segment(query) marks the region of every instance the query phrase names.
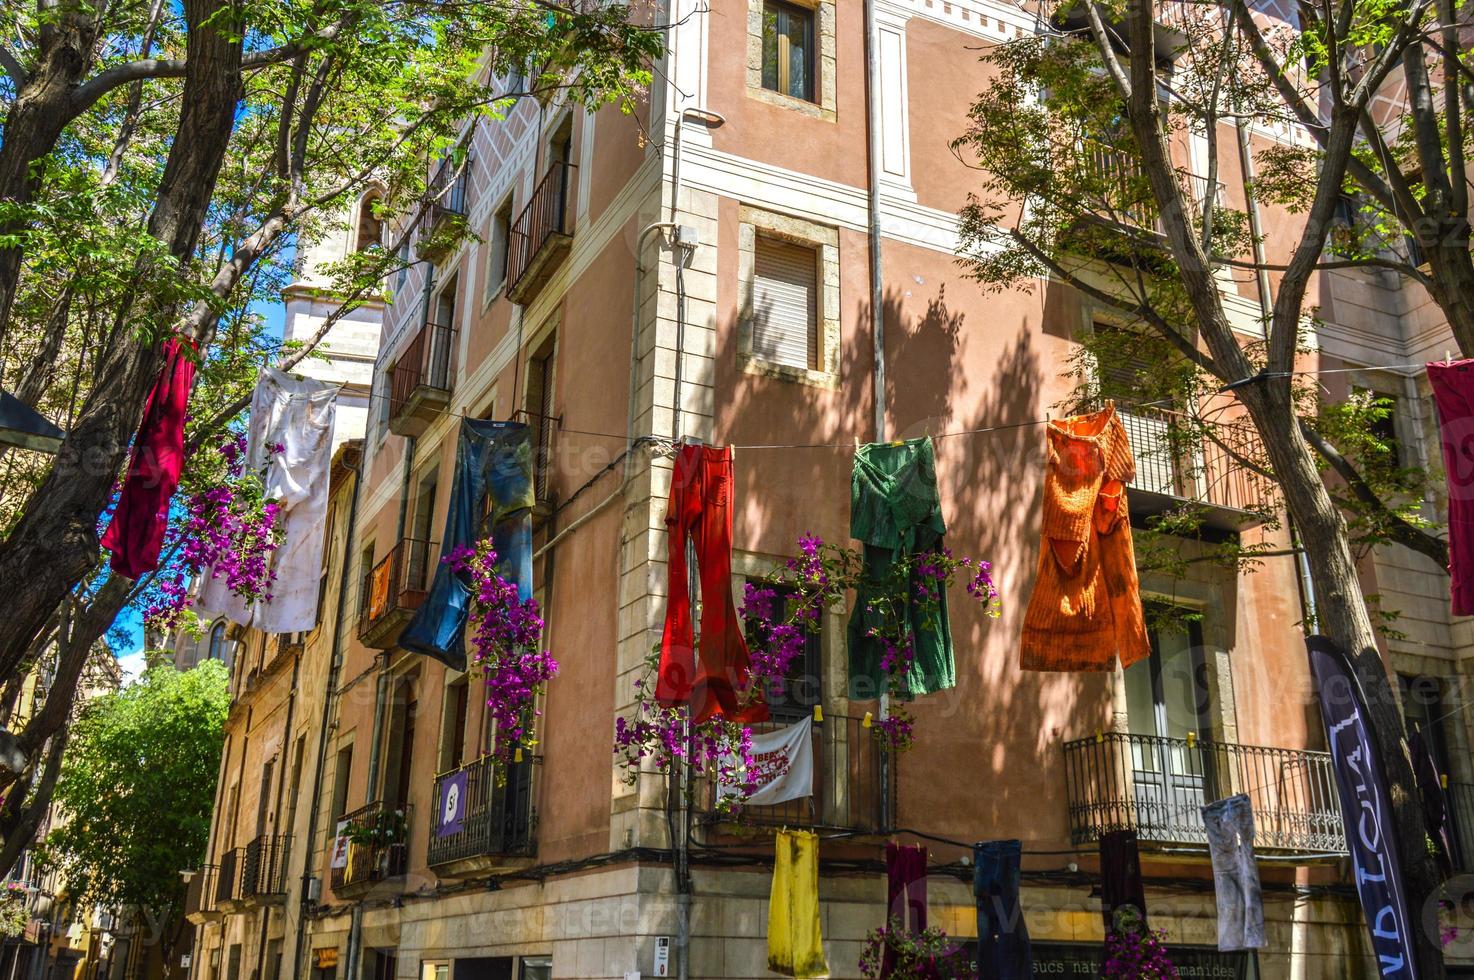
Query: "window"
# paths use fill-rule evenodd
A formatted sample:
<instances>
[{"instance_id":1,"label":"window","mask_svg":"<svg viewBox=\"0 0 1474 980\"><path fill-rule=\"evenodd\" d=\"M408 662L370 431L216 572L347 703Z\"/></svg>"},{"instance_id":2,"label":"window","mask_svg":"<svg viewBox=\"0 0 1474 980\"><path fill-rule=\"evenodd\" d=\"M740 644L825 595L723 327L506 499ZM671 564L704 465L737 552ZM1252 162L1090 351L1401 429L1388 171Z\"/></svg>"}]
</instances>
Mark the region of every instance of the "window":
<instances>
[{"instance_id":1,"label":"window","mask_svg":"<svg viewBox=\"0 0 1474 980\"><path fill-rule=\"evenodd\" d=\"M513 203L510 194L493 216L487 237L486 248L486 273L483 302L488 303L503 289L507 274Z\"/></svg>"},{"instance_id":2,"label":"window","mask_svg":"<svg viewBox=\"0 0 1474 980\"><path fill-rule=\"evenodd\" d=\"M381 245L383 236L383 223L375 212L375 207L381 196L374 191L364 196L359 206L354 248L356 252L363 252L375 246Z\"/></svg>"},{"instance_id":3,"label":"window","mask_svg":"<svg viewBox=\"0 0 1474 980\"><path fill-rule=\"evenodd\" d=\"M395 292L399 292L404 286L412 260L410 234L406 231L398 251L399 266L395 282Z\"/></svg>"},{"instance_id":4,"label":"window","mask_svg":"<svg viewBox=\"0 0 1474 980\"><path fill-rule=\"evenodd\" d=\"M554 405L556 331L545 338L530 358L527 371L526 410L532 431L535 498L540 501L547 498L555 416Z\"/></svg>"},{"instance_id":5,"label":"window","mask_svg":"<svg viewBox=\"0 0 1474 980\"><path fill-rule=\"evenodd\" d=\"M738 323L738 362L744 373L758 374L830 389L839 388L840 310L839 236L836 228L744 205L739 208L738 267L740 305Z\"/></svg>"},{"instance_id":6,"label":"window","mask_svg":"<svg viewBox=\"0 0 1474 980\"><path fill-rule=\"evenodd\" d=\"M762 15L762 85L765 89L806 101L814 101L813 57L814 51L814 10L781 0L764 0Z\"/></svg>"},{"instance_id":7,"label":"window","mask_svg":"<svg viewBox=\"0 0 1474 980\"><path fill-rule=\"evenodd\" d=\"M395 980L397 972L397 948L381 948L372 950L372 980Z\"/></svg>"},{"instance_id":8,"label":"window","mask_svg":"<svg viewBox=\"0 0 1474 980\"><path fill-rule=\"evenodd\" d=\"M814 248L787 241L759 235L755 243L752 303L752 354L771 363L806 369L812 368L817 309L817 256Z\"/></svg>"},{"instance_id":9,"label":"window","mask_svg":"<svg viewBox=\"0 0 1474 980\"><path fill-rule=\"evenodd\" d=\"M446 771L457 768L466 762L466 733L469 705L469 684L464 678L450 687L445 703L440 769Z\"/></svg>"},{"instance_id":10,"label":"window","mask_svg":"<svg viewBox=\"0 0 1474 980\"><path fill-rule=\"evenodd\" d=\"M802 655L792 661L784 678L774 680L764 694L774 721L792 723L812 715L814 706L822 703L822 635L818 632L807 633ZM777 595L773 608L774 620L782 622L789 614L789 607L796 597L794 590L776 586ZM748 638L756 642L764 642L756 623L750 621L747 625Z\"/></svg>"},{"instance_id":11,"label":"window","mask_svg":"<svg viewBox=\"0 0 1474 980\"><path fill-rule=\"evenodd\" d=\"M353 748L351 744L339 749L336 755L334 774L334 782L330 812L334 825L347 810L347 804L353 757Z\"/></svg>"},{"instance_id":12,"label":"window","mask_svg":"<svg viewBox=\"0 0 1474 980\"><path fill-rule=\"evenodd\" d=\"M224 660L224 651L226 628L226 624L223 620L216 623L211 629L208 650L208 659L215 660Z\"/></svg>"},{"instance_id":13,"label":"window","mask_svg":"<svg viewBox=\"0 0 1474 980\"><path fill-rule=\"evenodd\" d=\"M420 481L415 498L414 518L410 536L417 541L430 542L434 531L434 514L437 500L438 470L432 466Z\"/></svg>"},{"instance_id":14,"label":"window","mask_svg":"<svg viewBox=\"0 0 1474 980\"><path fill-rule=\"evenodd\" d=\"M1150 628L1151 656L1124 670L1127 699L1128 728L1132 734L1168 739L1181 739L1192 733L1194 737L1211 732L1213 699L1208 683L1200 623L1189 620L1171 628Z\"/></svg>"},{"instance_id":15,"label":"window","mask_svg":"<svg viewBox=\"0 0 1474 980\"><path fill-rule=\"evenodd\" d=\"M450 961L422 961L421 980L450 980Z\"/></svg>"},{"instance_id":16,"label":"window","mask_svg":"<svg viewBox=\"0 0 1474 980\"><path fill-rule=\"evenodd\" d=\"M552 974L550 957L523 957L520 961L519 980L550 980Z\"/></svg>"},{"instance_id":17,"label":"window","mask_svg":"<svg viewBox=\"0 0 1474 980\"><path fill-rule=\"evenodd\" d=\"M1413 676L1400 674L1399 679L1402 689L1403 714L1409 734L1421 733L1439 774L1449 774L1449 752L1442 721L1446 714L1442 684L1438 678L1424 675Z\"/></svg>"},{"instance_id":18,"label":"window","mask_svg":"<svg viewBox=\"0 0 1474 980\"><path fill-rule=\"evenodd\" d=\"M240 980L242 953L242 948L240 944L230 944L228 951L226 980Z\"/></svg>"}]
</instances>

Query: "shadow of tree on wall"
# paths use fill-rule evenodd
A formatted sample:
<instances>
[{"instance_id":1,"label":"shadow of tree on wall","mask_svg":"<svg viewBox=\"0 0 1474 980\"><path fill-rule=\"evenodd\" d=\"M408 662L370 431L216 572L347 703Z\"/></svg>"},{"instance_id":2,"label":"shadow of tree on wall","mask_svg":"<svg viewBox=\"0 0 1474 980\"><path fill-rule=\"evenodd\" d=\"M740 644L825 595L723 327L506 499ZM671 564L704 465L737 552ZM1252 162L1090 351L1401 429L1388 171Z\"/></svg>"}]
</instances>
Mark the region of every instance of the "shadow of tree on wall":
<instances>
[{"instance_id":1,"label":"shadow of tree on wall","mask_svg":"<svg viewBox=\"0 0 1474 980\"><path fill-rule=\"evenodd\" d=\"M898 759L897 826L964 840L1009 836L1056 847L1070 838L1061 741L1106 725L1111 707L1109 675L1030 674L1017 669L1018 639L1037 561L1044 455L1045 390L1063 367L1043 364L1038 348L1040 306L1016 322L984 322L974 297L948 302L973 284L955 281L929 284L914 276L886 289L883 310L886 334L888 438L932 436L936 444L939 489L953 552L990 561L1003 596L1002 615L991 620L957 583L949 599L957 662L957 688L921 698L910 708L917 717L917 744ZM802 443L803 447L738 449L734 538L737 548L781 556L793 554L798 533L813 532L830 542L853 545L848 532L850 482L854 443L873 439L872 352L869 302L857 302L845 312L836 391L743 373L736 368L737 312L719 327L716 438L736 444ZM853 713L876 709L875 704L855 703ZM938 858L958 856L937 846Z\"/></svg>"}]
</instances>

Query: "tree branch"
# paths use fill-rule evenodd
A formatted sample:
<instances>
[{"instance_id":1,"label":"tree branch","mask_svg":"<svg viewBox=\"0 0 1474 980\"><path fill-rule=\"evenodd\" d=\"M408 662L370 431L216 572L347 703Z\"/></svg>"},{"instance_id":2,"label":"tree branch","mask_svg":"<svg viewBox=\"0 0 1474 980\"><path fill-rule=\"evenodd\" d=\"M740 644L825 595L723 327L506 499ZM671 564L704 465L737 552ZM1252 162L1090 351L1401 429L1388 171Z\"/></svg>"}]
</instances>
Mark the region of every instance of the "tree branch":
<instances>
[{"instance_id":1,"label":"tree branch","mask_svg":"<svg viewBox=\"0 0 1474 980\"><path fill-rule=\"evenodd\" d=\"M1298 427L1305 440L1345 483L1355 497L1381 520L1388 529L1390 539L1428 557L1446 572L1448 565L1448 547L1445 541L1413 525L1389 509L1374 490L1369 486L1354 465L1321 434L1303 419L1298 419Z\"/></svg>"},{"instance_id":2,"label":"tree branch","mask_svg":"<svg viewBox=\"0 0 1474 980\"><path fill-rule=\"evenodd\" d=\"M30 75L7 46L0 45L0 66L11 79L16 90L22 89L29 81Z\"/></svg>"}]
</instances>

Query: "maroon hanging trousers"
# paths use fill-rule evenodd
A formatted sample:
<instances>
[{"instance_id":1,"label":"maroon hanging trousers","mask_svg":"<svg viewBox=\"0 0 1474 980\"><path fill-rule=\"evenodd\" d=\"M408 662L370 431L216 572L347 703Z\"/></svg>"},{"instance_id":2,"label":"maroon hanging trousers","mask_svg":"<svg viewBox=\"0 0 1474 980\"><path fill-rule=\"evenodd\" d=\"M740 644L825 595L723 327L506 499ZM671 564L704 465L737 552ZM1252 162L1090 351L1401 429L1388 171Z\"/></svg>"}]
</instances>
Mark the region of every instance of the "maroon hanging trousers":
<instances>
[{"instance_id":1,"label":"maroon hanging trousers","mask_svg":"<svg viewBox=\"0 0 1474 980\"><path fill-rule=\"evenodd\" d=\"M927 872L928 850L925 845L901 845L889 840L885 846L888 900L888 925L899 931L918 934L927 929ZM890 977L896 969L896 955L888 944L883 951L880 978ZM934 964L922 966L922 972L929 976L933 973Z\"/></svg>"},{"instance_id":2,"label":"maroon hanging trousers","mask_svg":"<svg viewBox=\"0 0 1474 980\"><path fill-rule=\"evenodd\" d=\"M732 521L731 504L733 474L731 449L683 444L675 462L666 521L668 532L668 599L656 693L658 703L667 706L689 703L693 722L699 723L719 714L732 721L760 721L768 719L767 706L757 699L744 707L739 702L750 678L750 659L732 597L731 584ZM694 547L703 602L699 651L694 642L685 545L688 534Z\"/></svg>"},{"instance_id":3,"label":"maroon hanging trousers","mask_svg":"<svg viewBox=\"0 0 1474 980\"><path fill-rule=\"evenodd\" d=\"M1474 360L1465 359L1448 364L1436 361L1425 366L1432 389L1439 421L1440 439L1448 493L1448 545L1452 611L1456 615L1474 615Z\"/></svg>"},{"instance_id":4,"label":"maroon hanging trousers","mask_svg":"<svg viewBox=\"0 0 1474 980\"><path fill-rule=\"evenodd\" d=\"M166 364L150 392L132 451L128 472L111 522L102 539L102 546L111 552L111 570L132 580L156 570L168 517L169 504L180 478L184 460L184 426L188 399L195 372L195 362L177 337L165 343Z\"/></svg>"}]
</instances>

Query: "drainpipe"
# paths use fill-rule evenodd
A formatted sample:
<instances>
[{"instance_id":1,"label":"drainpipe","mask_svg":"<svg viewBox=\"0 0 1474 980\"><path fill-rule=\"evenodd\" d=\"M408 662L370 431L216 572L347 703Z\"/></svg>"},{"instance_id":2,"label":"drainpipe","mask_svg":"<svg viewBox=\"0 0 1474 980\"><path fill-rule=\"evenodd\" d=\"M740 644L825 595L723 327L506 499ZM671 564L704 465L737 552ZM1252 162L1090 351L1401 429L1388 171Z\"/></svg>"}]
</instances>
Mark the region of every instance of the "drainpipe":
<instances>
[{"instance_id":1,"label":"drainpipe","mask_svg":"<svg viewBox=\"0 0 1474 980\"><path fill-rule=\"evenodd\" d=\"M362 476L363 459L361 455L359 465L352 468L354 483L350 498L350 506L341 561L339 590L334 617L332 649L319 732L319 740L307 834L304 843L304 858L300 886L300 905L304 914L307 903L307 890L314 866L314 848L326 761L331 716L337 697L336 691L343 658L344 626L350 581L349 570L354 552L356 521ZM303 960L306 932L306 917L302 914L299 919L293 961L293 980L305 975Z\"/></svg>"},{"instance_id":2,"label":"drainpipe","mask_svg":"<svg viewBox=\"0 0 1474 980\"><path fill-rule=\"evenodd\" d=\"M884 307L880 199L880 175L882 143L879 94L880 88L880 73L875 0L864 0L867 123L868 135L867 159L868 179L868 245L873 353L872 387L873 391L875 441L886 440L886 374L884 332Z\"/></svg>"},{"instance_id":3,"label":"drainpipe","mask_svg":"<svg viewBox=\"0 0 1474 980\"><path fill-rule=\"evenodd\" d=\"M1248 127L1247 123L1241 118L1235 121L1243 190L1253 245L1252 253L1256 267L1257 298L1261 314L1261 330L1266 340L1272 313L1272 301L1263 238L1260 207L1252 192L1254 174ZM1302 618L1308 626L1315 621L1316 614L1316 598L1307 557L1299 544L1299 536L1293 519L1287 512L1286 522L1291 544L1297 551L1295 558Z\"/></svg>"},{"instance_id":4,"label":"drainpipe","mask_svg":"<svg viewBox=\"0 0 1474 980\"><path fill-rule=\"evenodd\" d=\"M882 258L880 180L882 149L878 28L874 0L864 0L864 14L866 75L868 202L868 249L873 350L872 394L874 405L874 441L881 442L887 439L886 400L886 368L884 326L884 291ZM890 758L885 752L880 757L882 814L889 823L890 805ZM879 701L880 718L888 716L888 694L881 693Z\"/></svg>"}]
</instances>

